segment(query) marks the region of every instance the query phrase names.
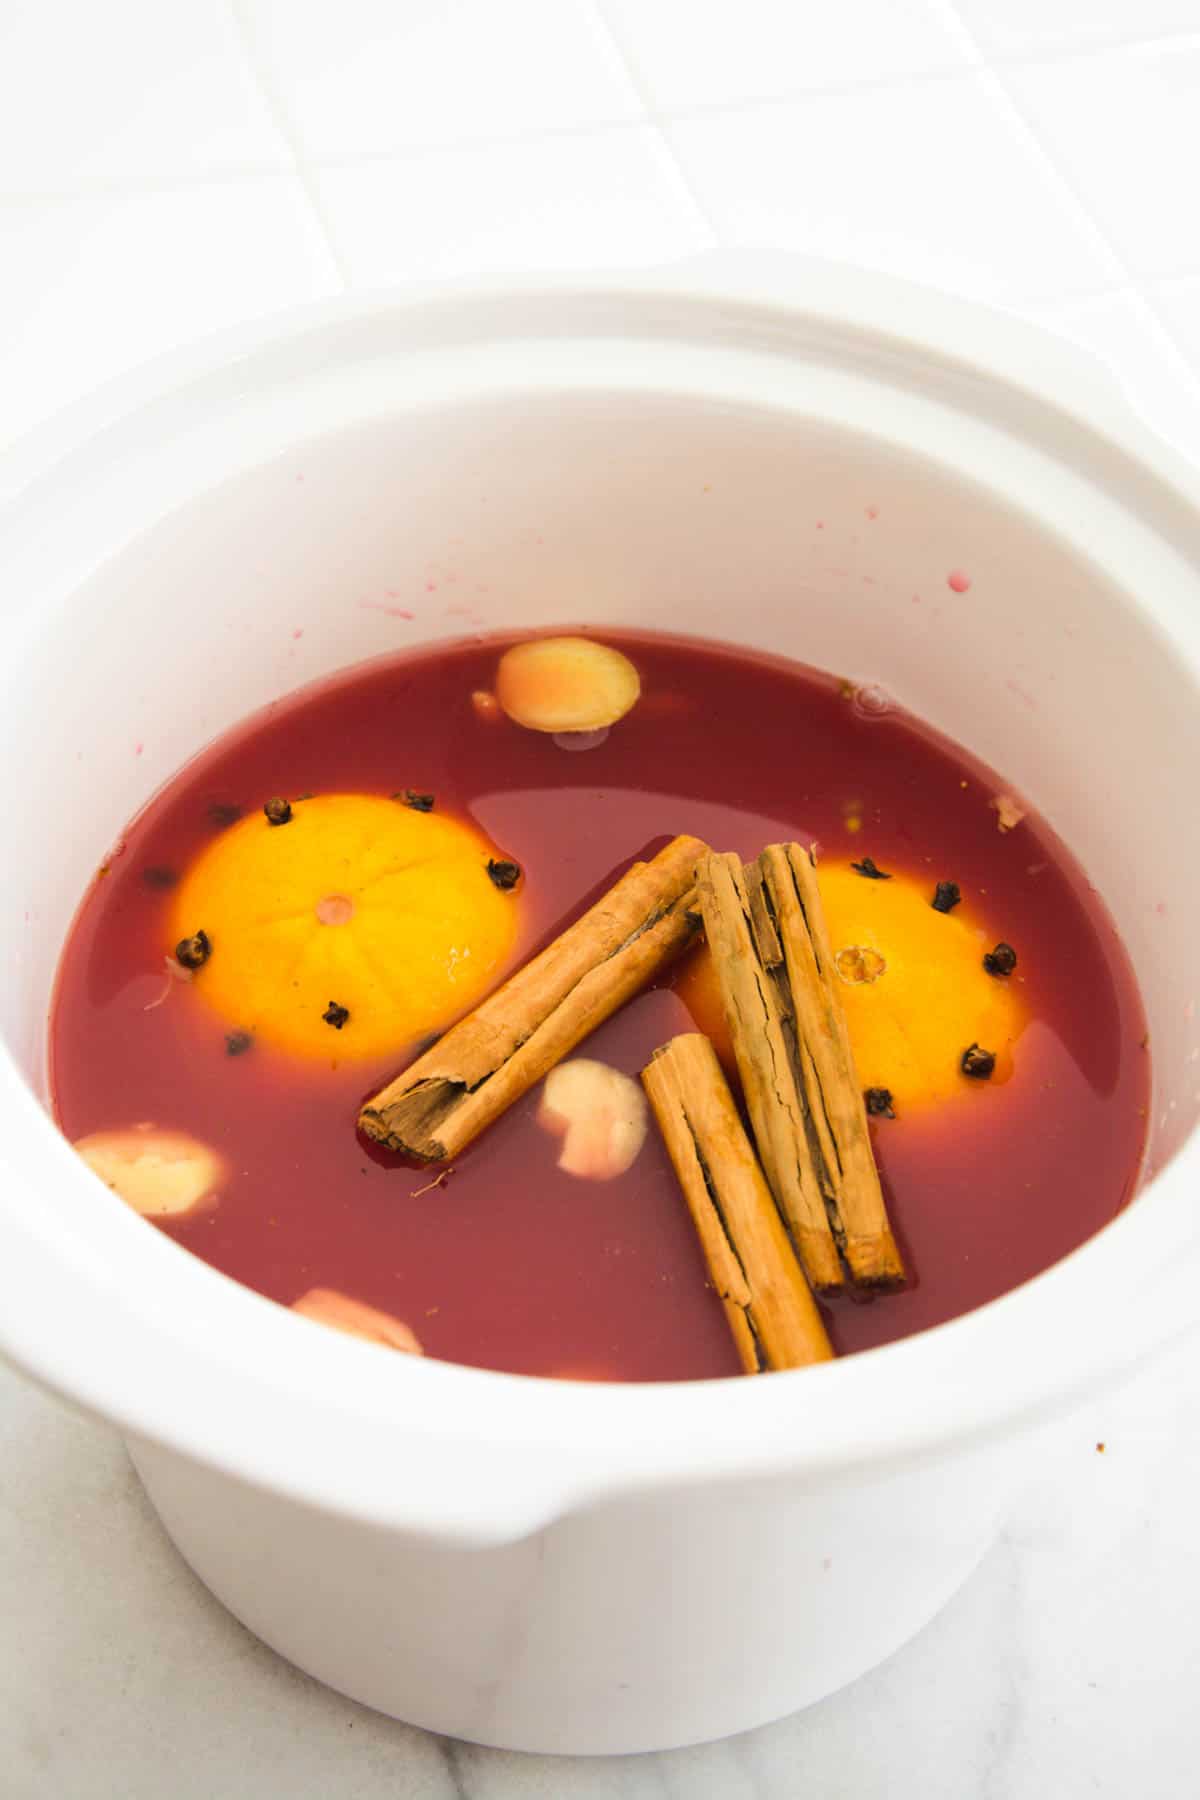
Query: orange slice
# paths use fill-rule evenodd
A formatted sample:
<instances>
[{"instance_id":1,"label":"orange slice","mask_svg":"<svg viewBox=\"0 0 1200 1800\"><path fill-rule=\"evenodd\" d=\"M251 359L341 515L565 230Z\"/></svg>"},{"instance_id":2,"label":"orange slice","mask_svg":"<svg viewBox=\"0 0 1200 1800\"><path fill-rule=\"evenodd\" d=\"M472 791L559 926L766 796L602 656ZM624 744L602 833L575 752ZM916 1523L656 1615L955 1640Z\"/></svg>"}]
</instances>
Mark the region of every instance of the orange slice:
<instances>
[{"instance_id":1,"label":"orange slice","mask_svg":"<svg viewBox=\"0 0 1200 1800\"><path fill-rule=\"evenodd\" d=\"M187 871L174 896L169 925L173 942L204 933L211 948L188 988L234 1026L285 1050L341 1062L406 1049L415 1039L441 1029L475 1004L490 988L515 941L520 897L497 886L487 872L496 848L467 824L378 796L338 794L294 802L288 822L273 826L260 811L224 831Z\"/></svg>"}]
</instances>

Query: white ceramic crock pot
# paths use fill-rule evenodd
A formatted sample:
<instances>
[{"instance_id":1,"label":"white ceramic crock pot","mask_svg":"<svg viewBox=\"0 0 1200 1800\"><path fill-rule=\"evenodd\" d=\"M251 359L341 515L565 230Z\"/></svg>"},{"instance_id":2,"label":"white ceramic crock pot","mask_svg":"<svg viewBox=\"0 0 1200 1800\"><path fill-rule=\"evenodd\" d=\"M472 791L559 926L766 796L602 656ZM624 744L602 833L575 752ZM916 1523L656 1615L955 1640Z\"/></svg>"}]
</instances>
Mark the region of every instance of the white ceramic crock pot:
<instances>
[{"instance_id":1,"label":"white ceramic crock pot","mask_svg":"<svg viewBox=\"0 0 1200 1800\"><path fill-rule=\"evenodd\" d=\"M1105 372L1052 338L902 285L801 263L696 264L672 276L348 300L218 340L109 389L0 463L6 505L0 561L7 617L0 732L6 826L0 896L7 969L0 997L0 1341L19 1367L118 1425L168 1530L200 1577L256 1633L320 1679L407 1720L491 1744L555 1751L629 1751L724 1735L818 1698L892 1651L941 1605L986 1548L1045 1418L1189 1326L1200 1312L1199 1150L1187 1140L1200 1108L1195 770L1200 766L1200 482L1138 422ZM481 628L572 621L666 626L764 647L875 680L992 763L1044 810L1089 868L1135 960L1151 1020L1156 1081L1148 1190L1114 1225L1059 1266L990 1307L904 1344L803 1373L705 1384L622 1387L546 1383L405 1358L325 1332L218 1276L122 1208L75 1160L44 1112L43 1023L58 948L87 876L148 792L216 731L309 678L376 652Z\"/></svg>"}]
</instances>

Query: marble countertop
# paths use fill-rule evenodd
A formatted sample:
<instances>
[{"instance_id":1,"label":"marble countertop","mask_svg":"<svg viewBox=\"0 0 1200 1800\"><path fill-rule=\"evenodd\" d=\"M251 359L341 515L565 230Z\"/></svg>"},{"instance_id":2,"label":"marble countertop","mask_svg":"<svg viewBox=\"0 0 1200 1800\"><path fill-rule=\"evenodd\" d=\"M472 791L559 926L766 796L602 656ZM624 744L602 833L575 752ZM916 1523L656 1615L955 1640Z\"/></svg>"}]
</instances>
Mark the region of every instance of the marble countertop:
<instances>
[{"instance_id":1,"label":"marble countertop","mask_svg":"<svg viewBox=\"0 0 1200 1800\"><path fill-rule=\"evenodd\" d=\"M6 1800L415 1800L923 1800L1175 1799L1194 1793L1200 1752L1200 1622L1195 1603L1200 1562L1200 1343L1193 1339L1047 1434L1042 1467L982 1566L934 1622L887 1664L810 1710L719 1745L615 1759L527 1757L449 1742L364 1710L291 1669L238 1625L191 1575L158 1526L117 1437L0 1370L0 1795Z\"/></svg>"}]
</instances>

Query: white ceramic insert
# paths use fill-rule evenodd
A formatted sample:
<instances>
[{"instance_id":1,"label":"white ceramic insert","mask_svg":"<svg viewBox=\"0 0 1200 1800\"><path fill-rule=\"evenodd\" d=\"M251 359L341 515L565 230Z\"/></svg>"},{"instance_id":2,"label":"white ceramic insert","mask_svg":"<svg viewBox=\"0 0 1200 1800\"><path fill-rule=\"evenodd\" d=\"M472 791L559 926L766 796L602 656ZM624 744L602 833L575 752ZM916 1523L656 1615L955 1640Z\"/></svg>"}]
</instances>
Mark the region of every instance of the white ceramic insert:
<instances>
[{"instance_id":1,"label":"white ceramic insert","mask_svg":"<svg viewBox=\"0 0 1200 1800\"><path fill-rule=\"evenodd\" d=\"M319 1678L406 1719L484 1742L541 1750L626 1751L717 1737L816 1699L885 1656L939 1607L986 1548L1037 1441L1038 1422L1190 1327L1200 1313L1196 1122L1200 1108L1197 770L1200 765L1200 481L1137 420L1105 371L1054 338L903 285L802 262L714 261L658 277L347 300L218 339L107 390L0 461L0 579L7 637L0 725L6 829L0 896L7 974L0 991L0 1345L30 1374L118 1424L170 1533L204 1580L253 1630ZM1036 1281L974 1314L900 1345L801 1373L719 1383L620 1387L547 1383L405 1358L322 1331L216 1274L127 1212L76 1161L43 1110L44 1020L56 956L83 884L147 794L214 733L307 680L372 654L481 629L560 622L662 626L764 647L876 682L998 768L1049 817L1089 870L1134 958L1150 1018L1155 1078L1148 1189L1111 1228Z\"/></svg>"}]
</instances>

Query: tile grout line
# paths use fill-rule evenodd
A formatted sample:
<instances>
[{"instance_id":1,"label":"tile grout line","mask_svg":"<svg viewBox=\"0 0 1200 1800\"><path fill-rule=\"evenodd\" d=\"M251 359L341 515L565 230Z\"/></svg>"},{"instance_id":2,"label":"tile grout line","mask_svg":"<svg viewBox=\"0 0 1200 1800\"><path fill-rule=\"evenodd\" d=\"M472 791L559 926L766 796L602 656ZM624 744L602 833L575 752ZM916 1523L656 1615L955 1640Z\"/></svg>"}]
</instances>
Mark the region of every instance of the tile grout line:
<instances>
[{"instance_id":1,"label":"tile grout line","mask_svg":"<svg viewBox=\"0 0 1200 1800\"><path fill-rule=\"evenodd\" d=\"M1188 355L1165 314L1160 310L1154 295L1153 287L1135 284L1131 299L1133 304L1166 354L1169 361L1200 399L1200 371Z\"/></svg>"},{"instance_id":2,"label":"tile grout line","mask_svg":"<svg viewBox=\"0 0 1200 1800\"><path fill-rule=\"evenodd\" d=\"M954 0L933 0L949 27L958 34L970 58L972 73L989 87L1027 148L1031 149L1060 197L1068 201L1080 223L1112 273L1114 286L1133 285L1132 274L1100 225L1020 107L1011 91L976 39L959 12Z\"/></svg>"},{"instance_id":3,"label":"tile grout line","mask_svg":"<svg viewBox=\"0 0 1200 1800\"><path fill-rule=\"evenodd\" d=\"M311 214L331 260L335 274L343 291L350 291L352 284L349 272L331 225L312 169L305 156L299 136L286 105L257 50L247 12L248 0L228 0L231 16L240 44L243 60L268 114L284 142L292 159L294 175L301 185Z\"/></svg>"},{"instance_id":4,"label":"tile grout line","mask_svg":"<svg viewBox=\"0 0 1200 1800\"><path fill-rule=\"evenodd\" d=\"M613 48L643 109L646 123L650 125L666 154L697 217L709 236L714 247L721 247L724 241L715 219L686 170L675 146L665 128L665 121L633 55L611 19L604 0L586 0L595 20Z\"/></svg>"},{"instance_id":5,"label":"tile grout line","mask_svg":"<svg viewBox=\"0 0 1200 1800\"><path fill-rule=\"evenodd\" d=\"M605 0L586 0L615 50L643 106L644 117L596 119L466 137L417 139L388 148L326 153L310 160L304 156L286 108L257 59L242 23L244 0L230 0L247 64L265 105L291 155L291 167L261 163L163 175L80 180L58 187L0 190L0 204L31 204L131 192L165 191L254 180L297 178L303 180L315 169L350 169L422 155L501 148L590 135L629 133L651 127L746 114L758 108L781 108L923 84L947 84L989 74L1002 86L998 69L1050 65L1114 49L1200 47L1200 33L1183 34L1059 52L989 58L976 43L948 0L932 0L966 48L968 60L864 78L758 92L728 101L700 101L664 108L656 104L636 65L603 12ZM1200 257L1196 267L1162 279L1167 282L1200 273ZM690 196L702 214L705 210L688 182Z\"/></svg>"},{"instance_id":6,"label":"tile grout line","mask_svg":"<svg viewBox=\"0 0 1200 1800\"><path fill-rule=\"evenodd\" d=\"M67 185L6 189L0 180L0 208L60 204L79 201L84 202L134 194L183 193L210 188L293 182L299 177L295 166L280 163L231 165L210 171L182 171L172 174L103 178L83 177Z\"/></svg>"},{"instance_id":7,"label":"tile grout line","mask_svg":"<svg viewBox=\"0 0 1200 1800\"><path fill-rule=\"evenodd\" d=\"M1176 281L1195 280L1186 275L1150 284L1138 289L1137 300L1144 309L1150 323L1168 347L1173 361L1186 372L1188 383L1200 401L1200 370L1189 356L1167 315L1160 306L1159 297L1163 289Z\"/></svg>"},{"instance_id":8,"label":"tile grout line","mask_svg":"<svg viewBox=\"0 0 1200 1800\"><path fill-rule=\"evenodd\" d=\"M170 192L256 181L298 180L342 287L353 286L314 177L318 167L333 170L401 161L413 156L528 144L565 137L654 129L679 178L691 207L717 244L723 238L686 171L665 127L676 121L746 115L762 107L775 108L923 82L939 83L983 78L990 84L1013 122L1080 217L1116 273L1104 286L1069 295L1023 296L1037 303L1083 304L1127 294L1170 359L1195 385L1198 374L1157 303L1156 293L1200 279L1200 263L1140 283L1024 113L1000 70L1086 59L1123 51L1200 47L1200 33L1171 33L1032 54L988 55L951 0L932 1L965 53L966 62L861 80L660 109L608 11L607 0L585 0L599 28L610 43L642 105L645 116L489 134L472 139L427 140L390 149L345 152L307 160L287 108L258 57L247 16L248 0L227 0L245 64L291 158L292 168L264 163L204 172L77 183L59 188L0 191L0 208L57 204L133 193Z\"/></svg>"},{"instance_id":9,"label":"tile grout line","mask_svg":"<svg viewBox=\"0 0 1200 1800\"><path fill-rule=\"evenodd\" d=\"M581 137L645 131L647 118L609 119L482 134L475 137L412 140L389 148L324 153L308 161L292 143L293 135L272 110L272 117L287 139L292 165L247 164L209 171L187 171L155 177L143 175L105 179L86 178L61 187L14 189L6 191L0 183L0 203L34 203L130 192L165 191L210 185L226 185L247 180L294 179L313 169L338 170L395 162L420 156L480 151Z\"/></svg>"},{"instance_id":10,"label":"tile grout line","mask_svg":"<svg viewBox=\"0 0 1200 1800\"><path fill-rule=\"evenodd\" d=\"M1189 386L1200 389L1200 375L1147 290L1147 284L1140 281L1065 168L1044 141L999 67L990 61L958 7L957 0L935 0L951 29L957 29L977 71L989 79L1010 118L1062 193L1067 198L1118 279L1112 284L1117 291L1127 291L1133 306L1170 363L1185 377Z\"/></svg>"},{"instance_id":11,"label":"tile grout line","mask_svg":"<svg viewBox=\"0 0 1200 1800\"><path fill-rule=\"evenodd\" d=\"M955 0L948 0L963 37L970 40L987 67L992 68L999 66L1015 68L1097 60L1123 52L1166 51L1200 48L1200 32L1193 29L1095 40L1079 43L1063 43L1038 49L1010 50L988 50L979 44L971 28L957 11ZM944 0L939 8L946 17L947 7Z\"/></svg>"},{"instance_id":12,"label":"tile grout line","mask_svg":"<svg viewBox=\"0 0 1200 1800\"><path fill-rule=\"evenodd\" d=\"M289 183L299 178L298 170L282 166L246 165L241 168L208 173L97 182L44 190L0 191L0 211L95 202L115 197L196 192L209 187L242 186L255 182ZM1069 292L1022 291L1006 300L995 300L989 303L1009 309L1025 305L1081 305L1123 297L1152 299L1144 287L1128 277ZM331 171L392 162L401 163L428 150L408 148L395 151L365 152L317 159L313 167ZM1152 280L1148 285L1155 290L1189 289L1200 283L1200 256L1195 265ZM645 131L648 120L616 121L606 130ZM550 132L526 134L506 142L535 143ZM472 150L490 148L499 139L462 146ZM733 110L752 112L756 103L750 102ZM665 114L662 121L669 124L678 114ZM453 151L456 145L431 147Z\"/></svg>"}]
</instances>

